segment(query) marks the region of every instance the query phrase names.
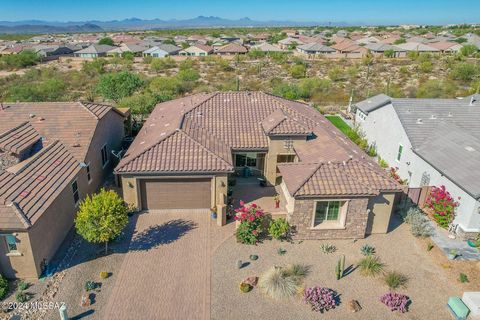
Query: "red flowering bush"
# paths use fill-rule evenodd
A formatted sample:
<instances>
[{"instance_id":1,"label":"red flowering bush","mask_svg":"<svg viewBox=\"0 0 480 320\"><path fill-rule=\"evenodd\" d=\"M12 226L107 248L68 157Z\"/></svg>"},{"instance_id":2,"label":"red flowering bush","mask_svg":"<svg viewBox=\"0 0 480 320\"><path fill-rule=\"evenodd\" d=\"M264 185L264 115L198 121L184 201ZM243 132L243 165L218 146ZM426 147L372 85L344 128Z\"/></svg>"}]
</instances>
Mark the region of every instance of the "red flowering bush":
<instances>
[{"instance_id":1,"label":"red flowering bush","mask_svg":"<svg viewBox=\"0 0 480 320\"><path fill-rule=\"evenodd\" d=\"M406 180L402 180L398 173L399 168L397 167L391 167L389 171L389 176L399 183L403 185L406 184L407 181Z\"/></svg>"},{"instance_id":2,"label":"red flowering bush","mask_svg":"<svg viewBox=\"0 0 480 320\"><path fill-rule=\"evenodd\" d=\"M246 244L256 244L259 238L262 231L262 224L264 217L264 211L255 204L254 203L247 207L244 202L240 200L240 205L241 207L235 210L236 214L234 219L241 222L236 232L236 237L239 242Z\"/></svg>"},{"instance_id":3,"label":"red flowering bush","mask_svg":"<svg viewBox=\"0 0 480 320\"><path fill-rule=\"evenodd\" d=\"M458 207L459 203L453 199L451 195L446 189L444 185L438 187L433 186L426 200L426 206L433 210L433 216L438 225L444 228L448 228L451 222L454 220L456 207Z\"/></svg>"}]
</instances>

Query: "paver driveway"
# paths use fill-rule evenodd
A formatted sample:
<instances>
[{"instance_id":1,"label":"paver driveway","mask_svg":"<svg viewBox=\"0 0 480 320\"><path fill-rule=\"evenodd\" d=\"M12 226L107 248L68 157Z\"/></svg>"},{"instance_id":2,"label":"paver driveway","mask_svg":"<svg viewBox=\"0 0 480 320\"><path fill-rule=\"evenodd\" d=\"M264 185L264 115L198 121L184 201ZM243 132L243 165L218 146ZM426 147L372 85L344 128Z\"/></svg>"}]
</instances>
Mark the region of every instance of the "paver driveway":
<instances>
[{"instance_id":1,"label":"paver driveway","mask_svg":"<svg viewBox=\"0 0 480 320\"><path fill-rule=\"evenodd\" d=\"M105 319L210 319L210 296L211 234L211 229L219 229L212 223L208 211L191 211L178 213L150 212L139 215L129 249L124 260L112 293L106 306Z\"/></svg>"}]
</instances>

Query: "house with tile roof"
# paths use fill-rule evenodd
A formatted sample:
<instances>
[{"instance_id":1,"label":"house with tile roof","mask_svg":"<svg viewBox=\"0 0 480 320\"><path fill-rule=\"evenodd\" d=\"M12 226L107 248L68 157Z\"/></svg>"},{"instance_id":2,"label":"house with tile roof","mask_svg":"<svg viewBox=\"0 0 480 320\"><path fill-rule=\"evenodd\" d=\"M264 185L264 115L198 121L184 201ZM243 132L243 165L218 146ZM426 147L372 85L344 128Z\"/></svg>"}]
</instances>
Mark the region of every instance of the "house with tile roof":
<instances>
[{"instance_id":1,"label":"house with tile roof","mask_svg":"<svg viewBox=\"0 0 480 320\"><path fill-rule=\"evenodd\" d=\"M92 58L104 57L107 56L107 53L112 50L116 48L115 46L105 45L95 44L93 44L83 49L75 52L74 55L76 57L89 59Z\"/></svg>"},{"instance_id":2,"label":"house with tile roof","mask_svg":"<svg viewBox=\"0 0 480 320\"><path fill-rule=\"evenodd\" d=\"M465 238L475 238L480 231L480 161L480 127L477 122L480 117L480 95L474 95L463 98L451 99L426 99L394 98L381 94L355 104L355 120L365 134L369 142L375 144L378 154L393 167L398 167L399 176L408 181L408 186L414 188L443 185L460 202L454 222L457 226L457 234Z\"/></svg>"},{"instance_id":3,"label":"house with tile roof","mask_svg":"<svg viewBox=\"0 0 480 320\"><path fill-rule=\"evenodd\" d=\"M297 229L296 237L300 239L344 238L361 238L367 234L387 232L395 198L401 188L378 165L311 106L261 92L218 92L198 94L158 104L115 170L121 182L125 201L141 210L174 210L180 214L183 209L200 209L217 208L219 225L225 224L226 214L226 205L229 201L229 180L252 175L259 178L260 185L274 186L282 200L282 213ZM236 200L244 200L246 195L238 194ZM252 184L252 188L263 188Z\"/></svg>"},{"instance_id":4,"label":"house with tile roof","mask_svg":"<svg viewBox=\"0 0 480 320\"><path fill-rule=\"evenodd\" d=\"M308 55L325 55L332 54L336 52L336 50L322 44L314 43L306 43L308 44L301 45L296 48L298 52Z\"/></svg>"},{"instance_id":5,"label":"house with tile roof","mask_svg":"<svg viewBox=\"0 0 480 320\"><path fill-rule=\"evenodd\" d=\"M197 44L182 50L180 50L178 54L182 56L207 56L213 53L213 47L211 46L201 44Z\"/></svg>"},{"instance_id":6,"label":"house with tile roof","mask_svg":"<svg viewBox=\"0 0 480 320\"><path fill-rule=\"evenodd\" d=\"M230 55L245 54L249 51L248 50L247 48L241 45L234 42L228 44L217 49L215 52L218 55Z\"/></svg>"},{"instance_id":7,"label":"house with tile roof","mask_svg":"<svg viewBox=\"0 0 480 320\"><path fill-rule=\"evenodd\" d=\"M52 102L44 103L30 102L28 103L0 103L0 175L0 273L9 278L37 278L45 269L73 225L73 221L80 202L85 196L98 190L117 161L112 152L118 155L122 147L125 114L109 106L89 103L71 102Z\"/></svg>"}]
</instances>

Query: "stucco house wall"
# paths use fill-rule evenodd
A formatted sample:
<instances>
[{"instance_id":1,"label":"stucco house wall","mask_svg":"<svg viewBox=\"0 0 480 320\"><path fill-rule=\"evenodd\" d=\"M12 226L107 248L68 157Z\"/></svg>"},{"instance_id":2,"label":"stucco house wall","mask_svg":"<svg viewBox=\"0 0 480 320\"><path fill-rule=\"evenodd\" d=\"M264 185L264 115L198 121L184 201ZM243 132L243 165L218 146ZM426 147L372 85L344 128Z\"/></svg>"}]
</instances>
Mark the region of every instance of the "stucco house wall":
<instances>
[{"instance_id":1,"label":"stucco house wall","mask_svg":"<svg viewBox=\"0 0 480 320\"><path fill-rule=\"evenodd\" d=\"M480 231L480 215L478 212L479 202L423 159L413 152L411 144L403 127L392 105L389 104L380 108L370 112L368 115L362 114L361 110L357 109L355 117L356 124L360 126L361 131L364 132L368 141L376 145L378 155L388 163L392 167L399 167L398 173L401 177L408 180L408 186L413 188L423 186L421 182L424 173L430 175L430 181L427 185L434 186L444 185L456 200L460 196L460 205L456 210L457 215L454 222L462 228L464 232L476 232ZM402 155L400 161L397 161L397 157L399 145L403 146Z\"/></svg>"}]
</instances>

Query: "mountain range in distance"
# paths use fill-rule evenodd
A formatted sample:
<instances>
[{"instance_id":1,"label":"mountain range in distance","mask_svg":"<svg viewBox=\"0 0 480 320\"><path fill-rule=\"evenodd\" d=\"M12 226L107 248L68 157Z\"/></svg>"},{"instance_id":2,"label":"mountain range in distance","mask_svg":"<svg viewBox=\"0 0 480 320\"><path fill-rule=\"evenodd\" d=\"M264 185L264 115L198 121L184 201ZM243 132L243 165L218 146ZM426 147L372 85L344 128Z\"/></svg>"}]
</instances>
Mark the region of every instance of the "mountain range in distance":
<instances>
[{"instance_id":1,"label":"mountain range in distance","mask_svg":"<svg viewBox=\"0 0 480 320\"><path fill-rule=\"evenodd\" d=\"M240 19L233 20L212 16L199 16L195 18L181 20L175 19L167 20L155 19L147 20L135 18L131 18L122 20L100 21L97 20L85 21L56 22L37 20L9 21L0 21L0 33L14 34L17 33L59 33L82 32L118 31L141 30L170 29L187 28L244 27L283 27L288 26L292 27L307 26L316 26L320 25L327 26L347 26L347 23L339 22L334 23L328 22L313 22L279 21L275 20L265 21L261 21L253 20L247 17Z\"/></svg>"}]
</instances>

